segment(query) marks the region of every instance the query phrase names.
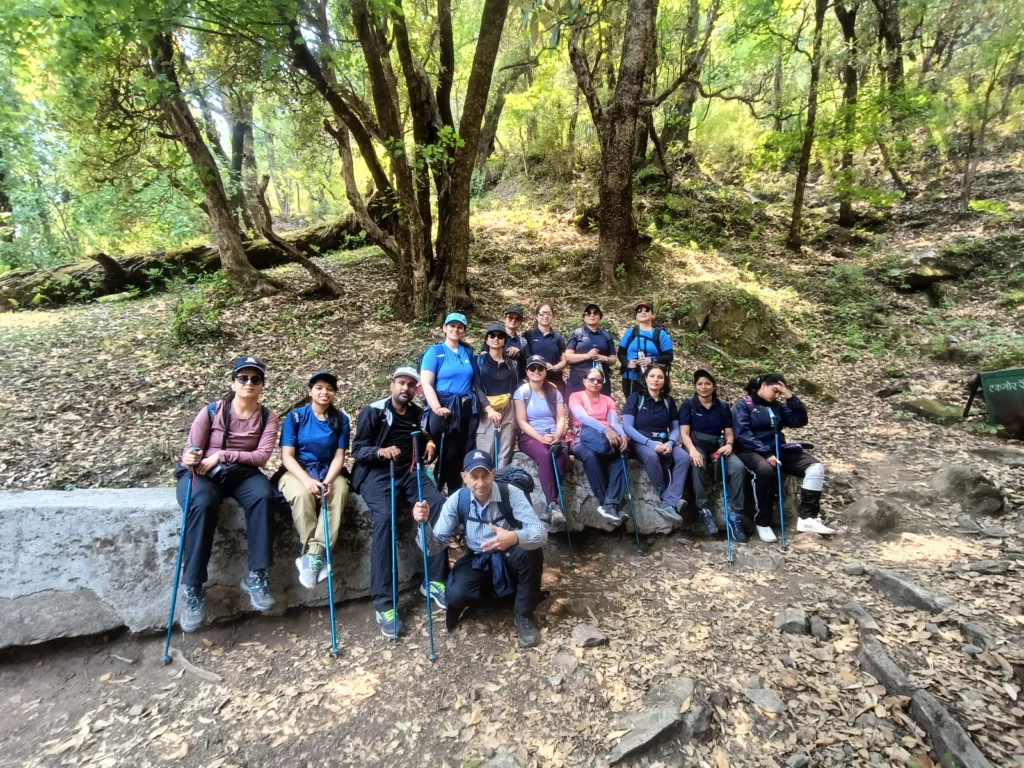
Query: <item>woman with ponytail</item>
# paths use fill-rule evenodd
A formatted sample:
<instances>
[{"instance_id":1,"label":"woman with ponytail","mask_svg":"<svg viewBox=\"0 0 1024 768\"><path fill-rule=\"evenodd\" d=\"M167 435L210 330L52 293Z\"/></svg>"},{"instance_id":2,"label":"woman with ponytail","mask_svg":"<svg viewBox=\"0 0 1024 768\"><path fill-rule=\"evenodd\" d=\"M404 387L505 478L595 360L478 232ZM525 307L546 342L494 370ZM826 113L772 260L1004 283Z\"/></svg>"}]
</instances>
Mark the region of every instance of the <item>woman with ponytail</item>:
<instances>
[{"instance_id":1,"label":"woman with ponytail","mask_svg":"<svg viewBox=\"0 0 1024 768\"><path fill-rule=\"evenodd\" d=\"M540 481L546 500L545 510L540 516L542 522L557 524L563 521L559 504L558 487L551 458L553 454L557 463L559 476L564 478L567 470L568 458L563 441L567 427L567 410L557 386L548 379L547 359L540 355L533 355L526 362L527 382L518 389L513 398L517 423L520 431L519 448L536 462Z\"/></svg>"}]
</instances>

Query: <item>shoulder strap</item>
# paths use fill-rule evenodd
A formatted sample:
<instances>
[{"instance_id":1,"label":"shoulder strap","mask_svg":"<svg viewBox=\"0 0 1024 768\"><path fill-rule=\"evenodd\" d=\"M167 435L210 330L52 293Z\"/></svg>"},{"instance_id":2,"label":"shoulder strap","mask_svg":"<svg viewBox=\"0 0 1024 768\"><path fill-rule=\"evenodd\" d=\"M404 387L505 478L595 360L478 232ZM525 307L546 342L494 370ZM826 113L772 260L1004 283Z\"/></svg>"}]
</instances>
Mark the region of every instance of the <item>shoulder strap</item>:
<instances>
[{"instance_id":1,"label":"shoulder strap","mask_svg":"<svg viewBox=\"0 0 1024 768\"><path fill-rule=\"evenodd\" d=\"M265 406L261 406L261 428L260 430L261 434L265 430L269 415L269 409Z\"/></svg>"},{"instance_id":2,"label":"shoulder strap","mask_svg":"<svg viewBox=\"0 0 1024 768\"><path fill-rule=\"evenodd\" d=\"M468 520L470 501L470 490L464 486L463 488L459 489L458 494L456 509L459 519L461 525L465 528Z\"/></svg>"},{"instance_id":3,"label":"shoulder strap","mask_svg":"<svg viewBox=\"0 0 1024 768\"><path fill-rule=\"evenodd\" d=\"M224 418L224 424L225 426L222 438L221 446L221 450L225 450L230 428L230 414L231 416L230 404L225 403ZM207 413L210 420L211 428L211 435L214 422L217 405L219 401L215 401L207 405Z\"/></svg>"},{"instance_id":4,"label":"shoulder strap","mask_svg":"<svg viewBox=\"0 0 1024 768\"><path fill-rule=\"evenodd\" d=\"M509 483L497 482L500 496L499 509L504 519L512 530L518 530L522 528L522 523L514 517L510 499Z\"/></svg>"},{"instance_id":5,"label":"shoulder strap","mask_svg":"<svg viewBox=\"0 0 1024 768\"><path fill-rule=\"evenodd\" d=\"M531 385L527 382L518 388L522 396L524 404L528 405L533 394Z\"/></svg>"}]
</instances>

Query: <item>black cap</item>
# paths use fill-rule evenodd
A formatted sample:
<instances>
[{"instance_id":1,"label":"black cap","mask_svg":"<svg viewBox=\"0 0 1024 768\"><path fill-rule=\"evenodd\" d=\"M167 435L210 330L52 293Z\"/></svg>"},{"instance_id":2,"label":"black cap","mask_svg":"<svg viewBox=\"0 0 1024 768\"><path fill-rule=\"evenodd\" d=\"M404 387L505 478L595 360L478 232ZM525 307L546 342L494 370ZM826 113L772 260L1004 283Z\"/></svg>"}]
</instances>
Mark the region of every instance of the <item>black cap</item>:
<instances>
[{"instance_id":1,"label":"black cap","mask_svg":"<svg viewBox=\"0 0 1024 768\"><path fill-rule=\"evenodd\" d=\"M478 450L473 450L466 454L464 459L463 470L468 473L478 468L484 468L489 471L493 471L494 467L491 455L486 452Z\"/></svg>"},{"instance_id":2,"label":"black cap","mask_svg":"<svg viewBox=\"0 0 1024 768\"><path fill-rule=\"evenodd\" d=\"M312 374L307 384L307 388L312 388L317 381L324 381L337 391L338 383L337 377L326 370L321 370Z\"/></svg>"},{"instance_id":3,"label":"black cap","mask_svg":"<svg viewBox=\"0 0 1024 768\"><path fill-rule=\"evenodd\" d=\"M256 357L252 356L244 356L235 360L232 367L232 375L236 374L241 370L248 368L259 370L261 374L266 375L267 366L263 361Z\"/></svg>"},{"instance_id":4,"label":"black cap","mask_svg":"<svg viewBox=\"0 0 1024 768\"><path fill-rule=\"evenodd\" d=\"M505 311L505 315L513 314L518 315L521 319L524 315L523 309L519 306L515 305L510 305Z\"/></svg>"},{"instance_id":5,"label":"black cap","mask_svg":"<svg viewBox=\"0 0 1024 768\"><path fill-rule=\"evenodd\" d=\"M543 356L539 355L532 355L527 359L526 364L527 371L531 366L540 365L546 369L547 362Z\"/></svg>"},{"instance_id":6,"label":"black cap","mask_svg":"<svg viewBox=\"0 0 1024 768\"><path fill-rule=\"evenodd\" d=\"M641 301L636 304L635 311L638 311L642 308L646 308L653 312L654 310L654 306L653 302L647 301Z\"/></svg>"},{"instance_id":7,"label":"black cap","mask_svg":"<svg viewBox=\"0 0 1024 768\"><path fill-rule=\"evenodd\" d=\"M503 323L493 323L488 326L486 333L489 334L493 332L499 332L503 334L508 338L508 334L505 327Z\"/></svg>"},{"instance_id":8,"label":"black cap","mask_svg":"<svg viewBox=\"0 0 1024 768\"><path fill-rule=\"evenodd\" d=\"M592 309L596 310L603 319L603 313L599 305L591 303L586 305L583 311L584 316Z\"/></svg>"}]
</instances>

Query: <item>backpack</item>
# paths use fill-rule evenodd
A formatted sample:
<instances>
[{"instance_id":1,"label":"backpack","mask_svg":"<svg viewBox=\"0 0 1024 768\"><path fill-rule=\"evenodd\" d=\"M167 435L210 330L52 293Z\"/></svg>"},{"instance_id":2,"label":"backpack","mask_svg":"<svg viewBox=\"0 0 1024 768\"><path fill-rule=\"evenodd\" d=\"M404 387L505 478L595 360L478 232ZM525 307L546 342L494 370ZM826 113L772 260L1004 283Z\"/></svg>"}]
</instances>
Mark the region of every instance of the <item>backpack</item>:
<instances>
[{"instance_id":1,"label":"backpack","mask_svg":"<svg viewBox=\"0 0 1024 768\"><path fill-rule=\"evenodd\" d=\"M536 487L531 476L523 470L514 466L508 466L501 469L496 473L495 478L500 493L499 509L503 518L512 530L520 530L523 523L515 518L513 512L509 497L509 484L513 485L523 492L528 502L532 504L530 495ZM463 487L458 491L457 512L461 524L465 528L469 515L471 492L469 488ZM486 522L475 518L471 518L477 522Z\"/></svg>"},{"instance_id":2,"label":"backpack","mask_svg":"<svg viewBox=\"0 0 1024 768\"><path fill-rule=\"evenodd\" d=\"M221 446L222 450L226 448L227 439L230 431L231 413L229 409L225 416L225 428ZM214 421L218 401L210 402L206 407L206 411L212 428ZM262 434L265 428L269 413L269 409L265 406L261 406L260 412L261 414L260 433Z\"/></svg>"},{"instance_id":3,"label":"backpack","mask_svg":"<svg viewBox=\"0 0 1024 768\"><path fill-rule=\"evenodd\" d=\"M655 357L660 357L662 353L659 341L661 333L668 333L663 326L652 326L652 337L649 341L653 343L656 353ZM633 334L629 339L630 344L635 339L639 339L640 329L636 323L630 330ZM629 344L624 344L620 339L620 345L625 346ZM623 340L626 338L624 333ZM646 336L643 340L647 341Z\"/></svg>"},{"instance_id":4,"label":"backpack","mask_svg":"<svg viewBox=\"0 0 1024 768\"><path fill-rule=\"evenodd\" d=\"M508 394L513 395L519 383L518 363L513 359L508 357L504 359L503 363L509 367L512 374L511 378L512 388ZM482 375L484 361L489 356L489 352L484 352L478 354L475 360L476 371Z\"/></svg>"},{"instance_id":5,"label":"backpack","mask_svg":"<svg viewBox=\"0 0 1024 768\"><path fill-rule=\"evenodd\" d=\"M440 346L444 346L445 342L442 341L431 345L424 349L418 358L416 358L414 367L418 370L422 370L422 362L424 355ZM468 353L471 363L476 353L472 346L467 342L460 339L459 344L460 347L464 347Z\"/></svg>"}]
</instances>

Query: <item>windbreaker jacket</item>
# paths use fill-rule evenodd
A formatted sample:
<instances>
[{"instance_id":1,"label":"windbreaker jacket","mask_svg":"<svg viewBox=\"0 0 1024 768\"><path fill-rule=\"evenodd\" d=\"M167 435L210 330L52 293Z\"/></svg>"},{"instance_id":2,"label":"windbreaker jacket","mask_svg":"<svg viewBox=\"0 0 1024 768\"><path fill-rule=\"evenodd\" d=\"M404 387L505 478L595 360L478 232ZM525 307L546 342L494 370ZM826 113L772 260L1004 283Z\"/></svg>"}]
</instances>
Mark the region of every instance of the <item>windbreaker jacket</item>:
<instances>
[{"instance_id":1,"label":"windbreaker jacket","mask_svg":"<svg viewBox=\"0 0 1024 768\"><path fill-rule=\"evenodd\" d=\"M789 398L784 405L777 402L771 404L749 394L737 399L732 408L733 427L738 447L767 457L775 453L775 443L774 432L778 430L780 446L786 442L781 430L785 428L801 428L809 422L805 405L794 395ZM774 415L774 429L772 419Z\"/></svg>"}]
</instances>

